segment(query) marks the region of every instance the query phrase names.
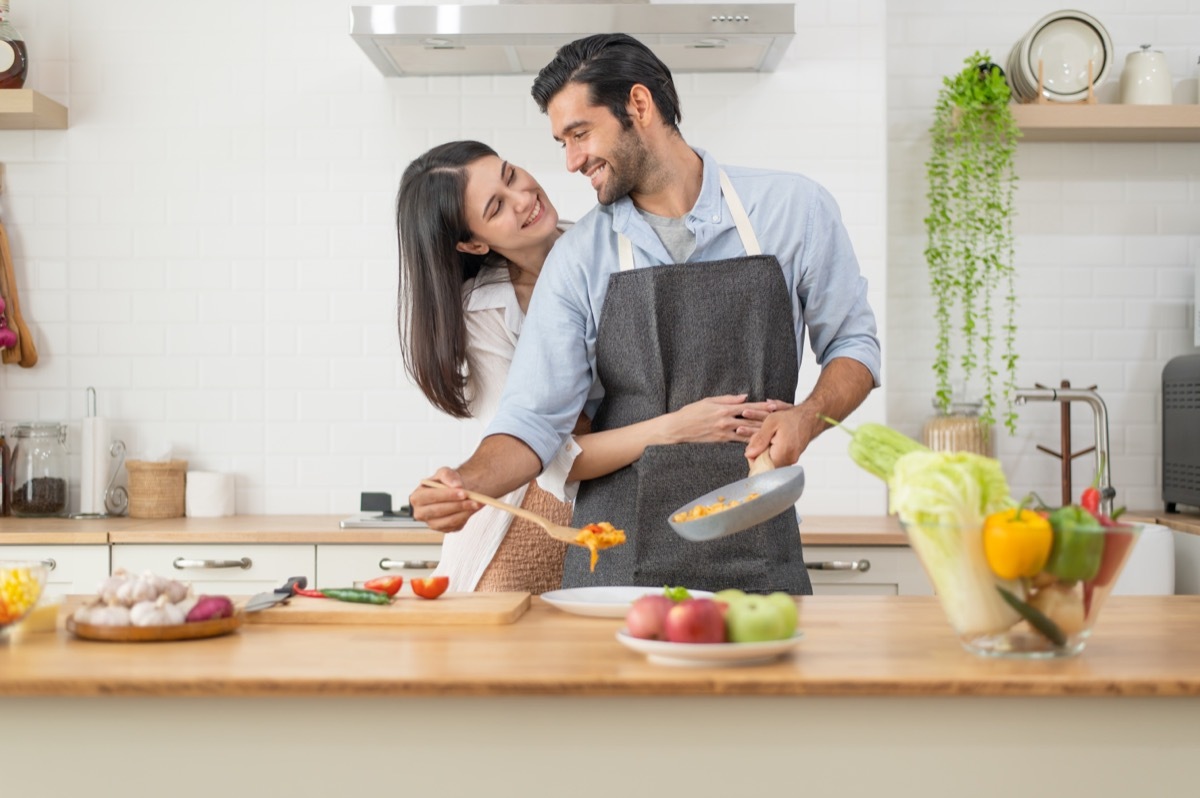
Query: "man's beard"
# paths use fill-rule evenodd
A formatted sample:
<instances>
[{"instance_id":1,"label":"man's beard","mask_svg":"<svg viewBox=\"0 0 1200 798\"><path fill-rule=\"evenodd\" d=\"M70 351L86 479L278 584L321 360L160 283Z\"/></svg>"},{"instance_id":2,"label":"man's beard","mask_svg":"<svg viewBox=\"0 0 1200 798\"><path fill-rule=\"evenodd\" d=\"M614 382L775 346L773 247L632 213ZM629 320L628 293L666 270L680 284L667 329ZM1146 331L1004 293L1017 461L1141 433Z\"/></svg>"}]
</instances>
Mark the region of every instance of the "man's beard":
<instances>
[{"instance_id":1,"label":"man's beard","mask_svg":"<svg viewBox=\"0 0 1200 798\"><path fill-rule=\"evenodd\" d=\"M637 134L630 130L625 130L621 134L610 158L606 159L607 178L597 192L598 203L607 206L627 195L636 188L649 171L649 155Z\"/></svg>"}]
</instances>

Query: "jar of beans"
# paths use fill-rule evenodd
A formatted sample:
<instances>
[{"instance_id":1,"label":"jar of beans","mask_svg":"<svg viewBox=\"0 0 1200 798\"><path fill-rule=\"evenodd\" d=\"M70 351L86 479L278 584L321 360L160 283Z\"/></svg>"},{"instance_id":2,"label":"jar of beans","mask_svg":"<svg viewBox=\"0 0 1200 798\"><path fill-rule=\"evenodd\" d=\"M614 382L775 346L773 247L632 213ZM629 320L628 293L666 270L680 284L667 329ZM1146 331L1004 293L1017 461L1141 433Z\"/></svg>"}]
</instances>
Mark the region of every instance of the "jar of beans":
<instances>
[{"instance_id":1,"label":"jar of beans","mask_svg":"<svg viewBox=\"0 0 1200 798\"><path fill-rule=\"evenodd\" d=\"M15 424L11 431L11 467L6 477L11 480L11 515L22 517L43 517L66 516L69 492L69 463L66 445L67 425L56 422L31 422Z\"/></svg>"}]
</instances>

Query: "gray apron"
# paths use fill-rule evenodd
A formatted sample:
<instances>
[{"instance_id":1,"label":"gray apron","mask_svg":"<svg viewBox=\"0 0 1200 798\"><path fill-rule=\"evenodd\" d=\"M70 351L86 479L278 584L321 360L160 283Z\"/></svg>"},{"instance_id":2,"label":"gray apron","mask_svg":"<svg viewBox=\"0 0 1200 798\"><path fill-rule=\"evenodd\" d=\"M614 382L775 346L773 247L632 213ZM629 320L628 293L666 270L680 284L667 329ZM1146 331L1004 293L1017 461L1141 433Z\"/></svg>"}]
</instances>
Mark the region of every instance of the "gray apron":
<instances>
[{"instance_id":1,"label":"gray apron","mask_svg":"<svg viewBox=\"0 0 1200 798\"><path fill-rule=\"evenodd\" d=\"M592 423L592 431L619 428L668 413L700 399L716 395L749 393L748 401L793 398L798 382L798 363L792 301L779 263L773 255L762 255L749 220L723 171L721 187L748 255L727 260L633 268L632 247L626 236L619 236L621 271L611 276L598 327L596 349L597 373L606 393ZM574 526L607 520L627 533L626 544L602 551L595 573L589 572L589 552L570 546L564 564L563 587L602 585L678 585L707 591L736 587L750 592L813 593L804 563L796 515L791 511L743 532L708 542L687 542L668 526L669 514L703 494L747 476L748 466L742 442L650 445L638 461L611 474L581 483L574 509Z\"/></svg>"}]
</instances>

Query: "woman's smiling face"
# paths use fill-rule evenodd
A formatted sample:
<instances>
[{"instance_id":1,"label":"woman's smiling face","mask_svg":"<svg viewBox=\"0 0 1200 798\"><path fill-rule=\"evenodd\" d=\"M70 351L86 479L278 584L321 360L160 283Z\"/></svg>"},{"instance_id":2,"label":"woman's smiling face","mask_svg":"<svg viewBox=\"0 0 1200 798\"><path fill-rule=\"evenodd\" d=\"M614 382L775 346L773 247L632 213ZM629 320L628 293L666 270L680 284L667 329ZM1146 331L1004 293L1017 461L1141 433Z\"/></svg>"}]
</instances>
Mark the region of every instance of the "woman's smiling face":
<instances>
[{"instance_id":1,"label":"woman's smiling face","mask_svg":"<svg viewBox=\"0 0 1200 798\"><path fill-rule=\"evenodd\" d=\"M523 251L547 251L549 241L557 235L558 214L538 182L527 172L496 156L486 156L467 165L468 180L464 200L467 220L472 234L472 241L459 245L460 250L472 251L481 246L498 252L511 260L517 260Z\"/></svg>"}]
</instances>

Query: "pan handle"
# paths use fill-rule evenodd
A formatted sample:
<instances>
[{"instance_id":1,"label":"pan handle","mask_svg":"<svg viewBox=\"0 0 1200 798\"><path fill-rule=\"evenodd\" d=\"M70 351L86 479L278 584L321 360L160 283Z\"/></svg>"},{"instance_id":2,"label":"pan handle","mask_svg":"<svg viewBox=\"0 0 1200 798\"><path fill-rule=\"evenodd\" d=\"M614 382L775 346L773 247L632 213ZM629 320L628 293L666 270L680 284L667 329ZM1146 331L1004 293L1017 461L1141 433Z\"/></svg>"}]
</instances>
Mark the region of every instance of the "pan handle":
<instances>
[{"instance_id":1,"label":"pan handle","mask_svg":"<svg viewBox=\"0 0 1200 798\"><path fill-rule=\"evenodd\" d=\"M866 559L849 561L830 561L810 562L806 563L806 569L811 570L856 571L862 573L869 572L871 565L870 561Z\"/></svg>"}]
</instances>

